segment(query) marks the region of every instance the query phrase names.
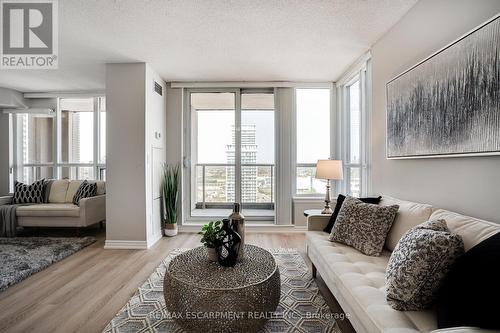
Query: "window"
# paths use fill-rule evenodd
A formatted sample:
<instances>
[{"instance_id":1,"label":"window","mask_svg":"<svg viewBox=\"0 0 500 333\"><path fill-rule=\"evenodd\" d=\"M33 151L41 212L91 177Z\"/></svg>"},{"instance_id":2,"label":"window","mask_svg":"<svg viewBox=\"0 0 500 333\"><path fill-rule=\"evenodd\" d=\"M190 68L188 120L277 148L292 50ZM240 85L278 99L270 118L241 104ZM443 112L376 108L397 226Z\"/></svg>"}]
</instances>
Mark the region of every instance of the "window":
<instances>
[{"instance_id":1,"label":"window","mask_svg":"<svg viewBox=\"0 0 500 333\"><path fill-rule=\"evenodd\" d=\"M360 92L360 82L359 79L347 87L348 105L347 113L348 121L348 133L349 138L348 142L347 157L346 180L347 192L354 196L359 197L361 194L361 125Z\"/></svg>"},{"instance_id":2,"label":"window","mask_svg":"<svg viewBox=\"0 0 500 333\"><path fill-rule=\"evenodd\" d=\"M105 164L106 162L106 104L105 97L99 97L99 163L101 164Z\"/></svg>"},{"instance_id":3,"label":"window","mask_svg":"<svg viewBox=\"0 0 500 333\"><path fill-rule=\"evenodd\" d=\"M364 67L344 84L339 87L343 101L340 112L343 119L341 132L342 132L343 149L342 158L344 162L344 172L343 191L348 194L359 197L367 194L367 183L368 176L367 169L366 146L367 131L366 122L367 115L366 90L366 68Z\"/></svg>"},{"instance_id":4,"label":"window","mask_svg":"<svg viewBox=\"0 0 500 333\"><path fill-rule=\"evenodd\" d=\"M60 167L60 178L77 179L95 179L94 168L91 166L86 166L86 164L93 164L94 158L94 98L87 98L83 99L60 99L61 143L60 142L61 151L60 160L62 163L75 164L81 164L81 166L74 166Z\"/></svg>"},{"instance_id":5,"label":"window","mask_svg":"<svg viewBox=\"0 0 500 333\"><path fill-rule=\"evenodd\" d=\"M315 178L315 173L317 160L322 159L327 159L331 156L330 137L330 89L326 88L314 89L308 88L306 89L296 89L296 181L296 195L303 196L318 196L325 193L325 189L326 181Z\"/></svg>"},{"instance_id":6,"label":"window","mask_svg":"<svg viewBox=\"0 0 500 333\"><path fill-rule=\"evenodd\" d=\"M275 129L274 94L272 90L236 90L216 92L189 92L190 143L188 144L191 158L190 173L191 204L189 209L192 217L215 217L226 216L230 213L234 202L241 202L243 212L247 217L264 218L274 216L275 189Z\"/></svg>"},{"instance_id":7,"label":"window","mask_svg":"<svg viewBox=\"0 0 500 333\"><path fill-rule=\"evenodd\" d=\"M42 178L95 179L105 179L105 142L106 134L105 97L90 97L88 98L59 98L58 103L59 108L56 113L38 114L28 114L16 113L12 115L11 122L13 137L14 174L12 180L29 183Z\"/></svg>"},{"instance_id":8,"label":"window","mask_svg":"<svg viewBox=\"0 0 500 333\"><path fill-rule=\"evenodd\" d=\"M15 123L16 129L16 141L18 142L16 154L17 160L17 179L20 181L30 183L38 179L45 178L51 178L53 171L53 156L54 151L53 142L53 135L55 123L54 119L51 115L37 114L19 114L14 116L16 119Z\"/></svg>"}]
</instances>

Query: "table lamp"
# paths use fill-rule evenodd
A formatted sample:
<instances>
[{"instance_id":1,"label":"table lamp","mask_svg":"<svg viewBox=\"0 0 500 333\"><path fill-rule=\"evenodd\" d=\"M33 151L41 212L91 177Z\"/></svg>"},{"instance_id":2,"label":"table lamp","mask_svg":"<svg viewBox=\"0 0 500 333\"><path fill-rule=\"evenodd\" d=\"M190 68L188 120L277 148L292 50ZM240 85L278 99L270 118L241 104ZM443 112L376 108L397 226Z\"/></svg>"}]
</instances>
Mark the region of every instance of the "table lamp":
<instances>
[{"instance_id":1,"label":"table lamp","mask_svg":"<svg viewBox=\"0 0 500 333\"><path fill-rule=\"evenodd\" d=\"M320 214L332 214L333 212L330 206L330 180L343 180L343 175L342 160L318 160L316 168L316 174L315 178L319 179L323 179L327 180L326 187L325 200L325 204L324 208Z\"/></svg>"}]
</instances>

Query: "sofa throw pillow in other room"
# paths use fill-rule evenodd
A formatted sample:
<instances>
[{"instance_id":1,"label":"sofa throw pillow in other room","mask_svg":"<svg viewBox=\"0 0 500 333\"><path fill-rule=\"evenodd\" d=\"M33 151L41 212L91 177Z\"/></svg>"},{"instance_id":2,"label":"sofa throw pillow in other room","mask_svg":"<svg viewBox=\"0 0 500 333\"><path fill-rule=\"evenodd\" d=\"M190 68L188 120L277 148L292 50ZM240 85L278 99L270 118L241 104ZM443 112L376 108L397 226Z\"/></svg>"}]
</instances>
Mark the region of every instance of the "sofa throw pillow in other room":
<instances>
[{"instance_id":1,"label":"sofa throw pillow in other room","mask_svg":"<svg viewBox=\"0 0 500 333\"><path fill-rule=\"evenodd\" d=\"M38 203L44 203L44 197L46 182L44 178L40 180L36 181L29 185L16 181L14 187L14 194L12 200L13 204Z\"/></svg>"},{"instance_id":2,"label":"sofa throw pillow in other room","mask_svg":"<svg viewBox=\"0 0 500 333\"><path fill-rule=\"evenodd\" d=\"M342 205L335 223L329 236L329 240L339 242L353 247L363 253L370 256L379 256L382 252L387 234L390 229L399 208L399 205L387 206L381 206L365 203L358 199L353 197L347 196Z\"/></svg>"},{"instance_id":3,"label":"sofa throw pillow in other room","mask_svg":"<svg viewBox=\"0 0 500 333\"><path fill-rule=\"evenodd\" d=\"M500 300L500 284L498 283L500 274L500 233L497 233L478 244L458 258L446 277L437 299L437 312L438 328L445 328L463 326L468 326L500 331L500 319L498 315L498 306L494 305Z\"/></svg>"},{"instance_id":4,"label":"sofa throw pillow in other room","mask_svg":"<svg viewBox=\"0 0 500 333\"><path fill-rule=\"evenodd\" d=\"M97 184L95 183L90 183L86 180L80 184L80 185L78 189L73 198L73 204L78 205L79 207L80 201L81 199L95 196L97 191Z\"/></svg>"},{"instance_id":5,"label":"sofa throw pillow in other room","mask_svg":"<svg viewBox=\"0 0 500 333\"><path fill-rule=\"evenodd\" d=\"M440 219L425 222L407 231L398 243L391 256L386 270L386 285L387 301L394 309L402 311L419 311L430 307L434 301L446 275L457 258L464 253L464 246L462 238L457 234L451 233L447 227L445 220Z\"/></svg>"},{"instance_id":6,"label":"sofa throw pillow in other room","mask_svg":"<svg viewBox=\"0 0 500 333\"><path fill-rule=\"evenodd\" d=\"M336 201L336 205L333 212L327 225L323 230L324 232L331 233L332 228L337 218L339 212L344 201L346 197L345 195L339 194ZM357 198L363 202L368 203L375 204L379 204L382 198L380 195L379 197L375 197Z\"/></svg>"}]
</instances>

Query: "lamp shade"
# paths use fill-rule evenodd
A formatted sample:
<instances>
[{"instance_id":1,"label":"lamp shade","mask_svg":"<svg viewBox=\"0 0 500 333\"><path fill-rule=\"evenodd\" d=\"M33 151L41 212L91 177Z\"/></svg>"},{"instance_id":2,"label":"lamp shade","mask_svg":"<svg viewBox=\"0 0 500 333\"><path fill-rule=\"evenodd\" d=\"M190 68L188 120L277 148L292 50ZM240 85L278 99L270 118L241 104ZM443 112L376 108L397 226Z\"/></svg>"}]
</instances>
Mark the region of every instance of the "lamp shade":
<instances>
[{"instance_id":1,"label":"lamp shade","mask_svg":"<svg viewBox=\"0 0 500 333\"><path fill-rule=\"evenodd\" d=\"M318 160L316 168L316 178L320 179L337 180L343 180L343 175L342 160Z\"/></svg>"}]
</instances>

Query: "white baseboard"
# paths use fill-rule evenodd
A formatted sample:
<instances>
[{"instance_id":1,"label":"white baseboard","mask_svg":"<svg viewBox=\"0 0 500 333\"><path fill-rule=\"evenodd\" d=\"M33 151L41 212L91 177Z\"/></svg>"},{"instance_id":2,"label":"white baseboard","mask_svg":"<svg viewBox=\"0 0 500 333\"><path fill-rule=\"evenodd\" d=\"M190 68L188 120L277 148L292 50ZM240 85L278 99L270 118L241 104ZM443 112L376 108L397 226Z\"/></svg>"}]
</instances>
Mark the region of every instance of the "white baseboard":
<instances>
[{"instance_id":1,"label":"white baseboard","mask_svg":"<svg viewBox=\"0 0 500 333\"><path fill-rule=\"evenodd\" d=\"M148 239L147 244L147 248L151 248L156 242L162 238L162 233L161 231L155 235L153 235L151 239Z\"/></svg>"},{"instance_id":2,"label":"white baseboard","mask_svg":"<svg viewBox=\"0 0 500 333\"><path fill-rule=\"evenodd\" d=\"M306 226L281 225L245 225L245 232L272 233L302 233L308 230ZM183 225L179 226L179 232L189 232L196 233L201 230L201 224L195 224L191 225Z\"/></svg>"},{"instance_id":3,"label":"white baseboard","mask_svg":"<svg viewBox=\"0 0 500 333\"><path fill-rule=\"evenodd\" d=\"M156 242L162 238L161 231L146 241L123 240L106 240L105 242L104 249L148 249L152 247Z\"/></svg>"},{"instance_id":4,"label":"white baseboard","mask_svg":"<svg viewBox=\"0 0 500 333\"><path fill-rule=\"evenodd\" d=\"M106 240L105 242L104 249L147 249L149 244L145 241L122 240Z\"/></svg>"}]
</instances>

